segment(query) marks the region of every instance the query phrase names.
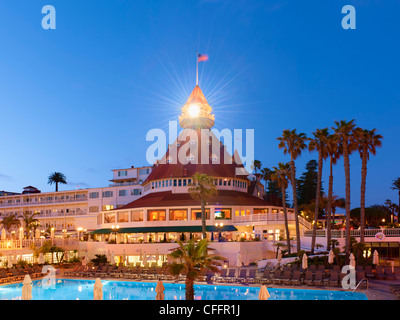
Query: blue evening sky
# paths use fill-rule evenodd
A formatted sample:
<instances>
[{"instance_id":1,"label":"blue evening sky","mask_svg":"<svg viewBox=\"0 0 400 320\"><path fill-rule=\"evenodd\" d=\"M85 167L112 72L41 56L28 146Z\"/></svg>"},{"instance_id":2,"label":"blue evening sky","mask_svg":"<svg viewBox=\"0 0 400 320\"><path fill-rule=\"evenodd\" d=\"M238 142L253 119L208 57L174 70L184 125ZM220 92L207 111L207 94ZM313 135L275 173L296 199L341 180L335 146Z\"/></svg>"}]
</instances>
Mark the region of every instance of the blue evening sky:
<instances>
[{"instance_id":1,"label":"blue evening sky","mask_svg":"<svg viewBox=\"0 0 400 320\"><path fill-rule=\"evenodd\" d=\"M214 110L217 129L255 129L255 157L268 167L289 159L278 147L277 137L281 135L283 129L296 129L309 135L317 128L332 127L335 120L356 119L358 126L369 129L376 128L384 137L383 146L368 164L367 205L382 203L387 199L398 202L396 193L390 189L391 181L400 175L399 165L400 103L399 83L400 67L400 1L357 0L291 1L242 0L237 1L201 0L126 1L74 0L5 0L0 2L0 133L0 190L21 192L23 186L32 185L44 191L52 191L55 187L47 185L47 176L54 171L64 172L70 184L60 189L74 189L77 183L81 188L107 186L111 177L111 169L146 165L146 150L151 143L146 141L146 133L153 128L167 129L168 120L177 120L181 108L195 85L195 52L208 54L210 60L199 64L200 85ZM360 158L356 153L351 158L352 208L359 205ZM344 30L341 25L343 5L355 5L357 15L356 30ZM56 8L56 30L43 30L41 8L48 3ZM335 168L334 193L344 197L344 170L341 160ZM306 151L297 162L298 176L304 171L305 162L317 156ZM328 180L326 163L324 172L325 190Z\"/></svg>"}]
</instances>

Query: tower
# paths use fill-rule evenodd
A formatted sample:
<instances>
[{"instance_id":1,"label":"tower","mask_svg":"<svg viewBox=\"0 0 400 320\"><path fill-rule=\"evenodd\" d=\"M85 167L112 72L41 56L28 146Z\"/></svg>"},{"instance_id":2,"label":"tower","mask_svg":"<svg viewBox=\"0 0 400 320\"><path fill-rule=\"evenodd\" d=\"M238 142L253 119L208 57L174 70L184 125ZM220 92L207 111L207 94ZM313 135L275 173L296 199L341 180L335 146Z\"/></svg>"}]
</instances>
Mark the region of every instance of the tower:
<instances>
[{"instance_id":1,"label":"tower","mask_svg":"<svg viewBox=\"0 0 400 320\"><path fill-rule=\"evenodd\" d=\"M198 85L196 85L184 106L182 108L182 112L179 118L179 123L182 128L199 129L211 129L214 125L215 116L211 114L212 108L208 103L202 91Z\"/></svg>"}]
</instances>

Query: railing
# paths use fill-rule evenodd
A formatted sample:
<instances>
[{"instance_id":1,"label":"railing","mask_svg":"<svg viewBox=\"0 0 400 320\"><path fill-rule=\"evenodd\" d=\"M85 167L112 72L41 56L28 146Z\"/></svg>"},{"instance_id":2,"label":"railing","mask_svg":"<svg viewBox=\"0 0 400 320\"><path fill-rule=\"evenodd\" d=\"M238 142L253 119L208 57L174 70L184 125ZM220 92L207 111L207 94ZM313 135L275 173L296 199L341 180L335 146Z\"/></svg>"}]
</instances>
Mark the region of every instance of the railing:
<instances>
[{"instance_id":1,"label":"railing","mask_svg":"<svg viewBox=\"0 0 400 320\"><path fill-rule=\"evenodd\" d=\"M235 223L245 223L264 222L268 223L269 222L278 222L283 223L284 221L284 214L282 213L265 213L263 214L257 214L242 216L234 216L232 220ZM301 216L298 216L299 220L300 225L301 224L308 229L312 229L312 224ZM294 222L295 218L295 217L293 213L287 213L288 221Z\"/></svg>"},{"instance_id":2,"label":"railing","mask_svg":"<svg viewBox=\"0 0 400 320\"><path fill-rule=\"evenodd\" d=\"M22 240L22 244L20 240L0 240L0 250L8 250L6 249L12 250L24 248L30 248L33 246L38 247L42 246L44 242L48 241L52 241L53 245L60 246L58 247L63 247L69 245L78 245L79 243L78 239L74 238L60 238L46 239L40 238L42 239L26 239Z\"/></svg>"},{"instance_id":3,"label":"railing","mask_svg":"<svg viewBox=\"0 0 400 320\"><path fill-rule=\"evenodd\" d=\"M0 203L0 207L5 207L34 206L46 204L66 203L79 202L86 202L88 198L86 197L78 197L80 198L64 199L60 199L46 200L48 199L38 201L22 202L18 202L8 203L6 202Z\"/></svg>"},{"instance_id":4,"label":"railing","mask_svg":"<svg viewBox=\"0 0 400 320\"><path fill-rule=\"evenodd\" d=\"M109 184L109 187L127 186L136 185L140 185L141 183L137 181L138 182L134 181L136 182L129 182L121 183L117 183Z\"/></svg>"},{"instance_id":5,"label":"railing","mask_svg":"<svg viewBox=\"0 0 400 320\"><path fill-rule=\"evenodd\" d=\"M387 229L368 229L364 230L364 237L375 237L377 233L382 233L387 237L400 237L400 229L398 228L389 228ZM332 230L331 233L332 239L344 238L346 237L345 232L345 230ZM350 236L355 237L360 237L362 231L358 230L350 230ZM326 230L317 230L317 237L326 237ZM313 236L312 235L312 231L305 231L303 236L309 237Z\"/></svg>"}]
</instances>

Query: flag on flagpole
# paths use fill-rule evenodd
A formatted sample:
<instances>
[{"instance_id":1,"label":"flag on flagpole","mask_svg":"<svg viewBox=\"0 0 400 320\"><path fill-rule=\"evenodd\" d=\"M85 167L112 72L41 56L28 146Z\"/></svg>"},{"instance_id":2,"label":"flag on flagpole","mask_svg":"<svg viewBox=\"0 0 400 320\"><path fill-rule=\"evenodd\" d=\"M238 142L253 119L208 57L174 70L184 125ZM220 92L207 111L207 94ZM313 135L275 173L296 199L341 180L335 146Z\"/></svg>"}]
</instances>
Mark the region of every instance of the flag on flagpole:
<instances>
[{"instance_id":1,"label":"flag on flagpole","mask_svg":"<svg viewBox=\"0 0 400 320\"><path fill-rule=\"evenodd\" d=\"M198 57L197 62L207 61L209 59L208 56L209 55L199 54L198 53Z\"/></svg>"}]
</instances>

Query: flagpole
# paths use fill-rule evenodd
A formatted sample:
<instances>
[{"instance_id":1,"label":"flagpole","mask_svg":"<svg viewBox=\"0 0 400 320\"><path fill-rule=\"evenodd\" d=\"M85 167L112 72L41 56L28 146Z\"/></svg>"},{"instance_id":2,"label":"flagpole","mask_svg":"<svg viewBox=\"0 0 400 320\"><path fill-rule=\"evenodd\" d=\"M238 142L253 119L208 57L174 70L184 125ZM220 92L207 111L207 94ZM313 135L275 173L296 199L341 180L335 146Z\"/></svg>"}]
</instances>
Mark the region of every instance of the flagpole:
<instances>
[{"instance_id":1,"label":"flagpole","mask_svg":"<svg viewBox=\"0 0 400 320\"><path fill-rule=\"evenodd\" d=\"M196 51L196 85L198 85L198 51Z\"/></svg>"}]
</instances>

